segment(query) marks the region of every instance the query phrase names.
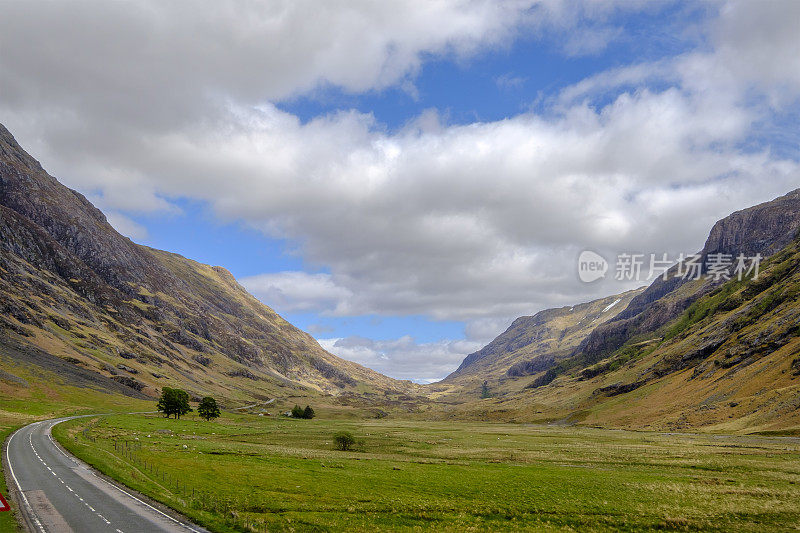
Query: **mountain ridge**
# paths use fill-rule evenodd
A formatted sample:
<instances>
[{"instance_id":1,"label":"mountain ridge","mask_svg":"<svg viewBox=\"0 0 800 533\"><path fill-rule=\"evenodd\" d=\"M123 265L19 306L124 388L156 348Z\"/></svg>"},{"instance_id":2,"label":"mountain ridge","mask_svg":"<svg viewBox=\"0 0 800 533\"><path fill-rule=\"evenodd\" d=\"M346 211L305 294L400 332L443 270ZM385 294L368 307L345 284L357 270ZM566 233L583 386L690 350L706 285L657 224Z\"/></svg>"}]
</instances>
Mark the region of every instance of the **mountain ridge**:
<instances>
[{"instance_id":1,"label":"mountain ridge","mask_svg":"<svg viewBox=\"0 0 800 533\"><path fill-rule=\"evenodd\" d=\"M152 394L159 386L182 384L198 394L209 391L242 398L267 395L280 389L336 394L349 391L409 391L415 387L408 382L397 381L326 352L310 335L296 328L248 293L225 268L204 265L178 255L139 245L115 231L101 211L79 193L68 188L49 175L35 159L22 149L7 129L0 124L0 259L3 315L0 319L0 344L27 344L103 377Z\"/></svg>"},{"instance_id":2,"label":"mountain ridge","mask_svg":"<svg viewBox=\"0 0 800 533\"><path fill-rule=\"evenodd\" d=\"M729 215L713 225L701 254L723 253L765 256L758 277L753 271L740 279L681 279L676 268L669 269L667 280L658 279L631 299L627 308L593 329L568 356L530 367L531 376L511 382L480 399L473 393L472 398L443 410L442 417L455 418L593 425L642 429L677 430L701 428L717 431L796 431L800 426L800 188L778 198Z\"/></svg>"}]
</instances>

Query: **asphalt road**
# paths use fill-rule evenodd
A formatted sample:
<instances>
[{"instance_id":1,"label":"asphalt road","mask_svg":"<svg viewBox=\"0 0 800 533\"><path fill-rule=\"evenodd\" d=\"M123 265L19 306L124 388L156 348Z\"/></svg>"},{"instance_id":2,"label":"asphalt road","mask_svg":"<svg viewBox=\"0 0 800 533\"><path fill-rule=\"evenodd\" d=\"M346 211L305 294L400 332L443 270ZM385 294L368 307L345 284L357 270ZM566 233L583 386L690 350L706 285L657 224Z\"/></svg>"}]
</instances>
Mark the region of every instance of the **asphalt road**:
<instances>
[{"instance_id":1,"label":"asphalt road","mask_svg":"<svg viewBox=\"0 0 800 533\"><path fill-rule=\"evenodd\" d=\"M18 492L18 501L35 533L87 532L134 533L168 532L172 533L207 532L203 528L169 516L145 502L127 489L121 488L99 477L84 463L63 451L51 437L51 427L67 418L34 423L18 430L9 440L7 450L7 463L14 487Z\"/></svg>"}]
</instances>

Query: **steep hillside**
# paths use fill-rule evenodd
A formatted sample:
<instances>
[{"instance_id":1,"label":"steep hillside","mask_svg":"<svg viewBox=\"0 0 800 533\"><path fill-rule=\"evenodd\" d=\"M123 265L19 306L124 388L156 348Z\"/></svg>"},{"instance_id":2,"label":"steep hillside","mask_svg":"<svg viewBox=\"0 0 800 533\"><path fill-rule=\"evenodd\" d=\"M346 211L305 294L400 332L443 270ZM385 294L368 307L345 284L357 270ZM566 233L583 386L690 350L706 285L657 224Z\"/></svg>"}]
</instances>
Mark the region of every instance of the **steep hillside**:
<instances>
[{"instance_id":1,"label":"steep hillside","mask_svg":"<svg viewBox=\"0 0 800 533\"><path fill-rule=\"evenodd\" d=\"M721 282L702 278L697 281L678 275L678 266L669 271L667 280L659 278L646 288L572 307L542 311L535 316L518 318L510 328L481 350L469 355L459 368L434 389L437 394L459 395L464 399L510 392L526 386L536 387L546 385L562 373L574 368L583 368L599 362L635 339L649 339L657 331L676 318L694 302L717 287ZM777 199L732 214L716 223L700 253L700 264L704 265L711 254L724 254L768 257L789 244L800 227L800 189Z\"/></svg>"},{"instance_id":2,"label":"steep hillside","mask_svg":"<svg viewBox=\"0 0 800 533\"><path fill-rule=\"evenodd\" d=\"M326 352L310 336L294 327L246 292L224 268L203 265L177 255L140 246L118 234L95 207L81 195L61 185L18 145L9 132L0 125L0 348L4 361L40 365L52 370L71 365L62 375L93 379L97 388L106 389L110 382L134 395L150 394L163 385L180 385L197 394L214 392L228 398L251 399L289 392L318 393L408 391L413 385L391 379Z\"/></svg>"},{"instance_id":3,"label":"steep hillside","mask_svg":"<svg viewBox=\"0 0 800 533\"><path fill-rule=\"evenodd\" d=\"M644 289L639 289L577 305L545 310L534 315L517 318L507 330L482 349L467 356L458 369L435 387L440 392L455 393L470 397L497 393L502 391L522 388L530 382L529 377L552 367L558 361L570 356L576 347L599 325L605 323L626 307Z\"/></svg>"},{"instance_id":4,"label":"steep hillside","mask_svg":"<svg viewBox=\"0 0 800 533\"><path fill-rule=\"evenodd\" d=\"M583 343L580 351L585 361L596 361L616 350L631 339L654 332L678 316L693 302L719 285L720 281L707 280L697 283L678 275L676 267L669 271L667 281L659 278L633 300L627 308L606 324L592 332ZM800 188L774 200L731 214L714 225L704 246L700 252L701 264L705 264L711 254L728 254L735 257L741 254L752 256L756 254L768 257L789 244L795 236L800 226Z\"/></svg>"},{"instance_id":5,"label":"steep hillside","mask_svg":"<svg viewBox=\"0 0 800 533\"><path fill-rule=\"evenodd\" d=\"M797 191L774 202L779 218L773 219L769 203L731 216L715 226L703 253L715 251L772 254L758 275L714 284L704 279L676 283L672 289L647 303L646 296L662 291L663 283L655 284L633 300L626 311L598 329L569 357L540 372L525 390L511 391L503 396L462 406L450 412L450 416L481 417L675 430L702 427L731 431L800 431L800 238L797 221L800 210ZM654 319L635 322L637 327L612 340L617 347L605 342L605 350L586 350L592 336L607 335L611 325L631 320L645 315ZM765 220L777 220L774 243L789 243L776 254L773 240L760 231ZM744 215L751 220L733 224L735 237L724 228Z\"/></svg>"}]
</instances>

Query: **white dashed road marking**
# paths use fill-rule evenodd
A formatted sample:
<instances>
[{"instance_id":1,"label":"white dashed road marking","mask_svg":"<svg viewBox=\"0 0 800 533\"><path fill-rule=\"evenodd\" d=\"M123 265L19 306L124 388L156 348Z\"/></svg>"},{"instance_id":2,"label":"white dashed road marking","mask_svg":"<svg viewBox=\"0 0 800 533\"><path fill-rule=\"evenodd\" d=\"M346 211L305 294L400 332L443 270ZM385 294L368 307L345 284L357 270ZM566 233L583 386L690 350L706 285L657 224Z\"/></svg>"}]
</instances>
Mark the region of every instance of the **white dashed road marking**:
<instances>
[{"instance_id":1,"label":"white dashed road marking","mask_svg":"<svg viewBox=\"0 0 800 533\"><path fill-rule=\"evenodd\" d=\"M108 525L112 523L101 514L96 512L96 510L74 491L70 486L65 484L64 480L60 478L57 474L41 457L32 442L32 432L29 436L29 444L34 454L50 473L57 478L60 483L64 485L67 490L75 495L87 508ZM32 512L32 507L31 510L31 515L33 518L35 523L42 533L46 532L39 521ZM28 507L29 506L23 492L19 491ZM119 529L114 529L118 533L124 533ZM52 441L52 436L48 435L51 441ZM62 454L65 453L59 449ZM17 486L19 487L18 481Z\"/></svg>"},{"instance_id":2,"label":"white dashed road marking","mask_svg":"<svg viewBox=\"0 0 800 533\"><path fill-rule=\"evenodd\" d=\"M110 527L114 527L110 521L93 507L60 477L52 467L46 463L35 447L32 440L33 432L31 431L28 437L29 445L34 455L47 470L71 493L98 518ZM179 521L145 502L114 484L98 476L90 470L90 474L99 480L147 508L177 525L191 532L199 533L198 530L185 523ZM9 472L17 487L20 498L36 530L40 533L48 533L36 514L22 489L12 467L10 458L8 456ZM76 465L82 464L63 451L54 440L50 431L55 424L64 420L58 420L50 423L46 429L48 438L52 444L63 456ZM36 428L47 422L37 422L27 427ZM10 437L8 442L9 446L16 433L25 428L21 428ZM124 533L120 528L114 528L115 533Z\"/></svg>"}]
</instances>

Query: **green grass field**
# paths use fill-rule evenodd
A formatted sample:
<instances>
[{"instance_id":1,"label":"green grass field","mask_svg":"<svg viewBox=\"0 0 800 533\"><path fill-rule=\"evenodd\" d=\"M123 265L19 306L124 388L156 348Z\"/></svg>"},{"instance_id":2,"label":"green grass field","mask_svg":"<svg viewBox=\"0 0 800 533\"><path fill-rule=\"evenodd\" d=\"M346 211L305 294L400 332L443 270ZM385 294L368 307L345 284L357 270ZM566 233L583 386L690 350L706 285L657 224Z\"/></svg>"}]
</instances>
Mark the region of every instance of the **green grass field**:
<instances>
[{"instance_id":1,"label":"green grass field","mask_svg":"<svg viewBox=\"0 0 800 533\"><path fill-rule=\"evenodd\" d=\"M642 433L606 430L474 423L442 423L394 420L297 420L226 414L219 422L206 423L191 416L184 420L167 420L155 415L123 415L73 421L56 427L55 436L76 455L130 486L165 503L215 531L436 530L440 531L531 530L716 530L739 531L795 530L800 522L800 440L791 438ZM357 451L335 451L331 436L338 430L351 431L361 442Z\"/></svg>"}]
</instances>

